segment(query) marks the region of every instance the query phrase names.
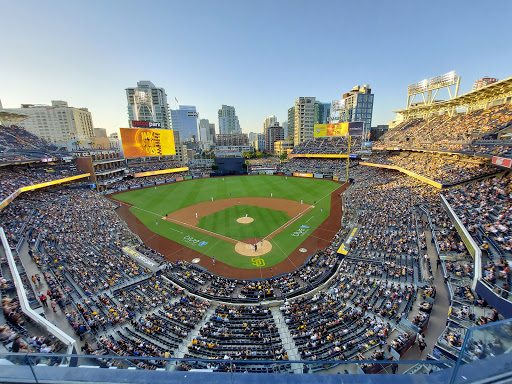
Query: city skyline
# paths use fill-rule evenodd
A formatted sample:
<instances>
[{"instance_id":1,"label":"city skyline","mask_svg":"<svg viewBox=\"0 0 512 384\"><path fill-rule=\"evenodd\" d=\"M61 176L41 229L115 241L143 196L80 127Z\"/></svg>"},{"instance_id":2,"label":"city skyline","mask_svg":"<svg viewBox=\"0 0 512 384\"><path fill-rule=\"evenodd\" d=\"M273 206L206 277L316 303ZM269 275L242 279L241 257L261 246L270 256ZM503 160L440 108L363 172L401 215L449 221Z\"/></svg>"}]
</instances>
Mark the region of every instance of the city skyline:
<instances>
[{"instance_id":1,"label":"city skyline","mask_svg":"<svg viewBox=\"0 0 512 384\"><path fill-rule=\"evenodd\" d=\"M146 22L154 29L153 38L148 40L142 29L129 37L120 32L130 26L136 30L139 26L130 23L145 23L139 19L140 1L102 3L93 1L84 9L80 4L54 2L50 5L28 0L22 4L4 1L4 30L16 30L4 39L9 59L2 62L2 76L0 80L0 98L4 108L16 108L25 103L48 104L50 100L66 100L71 106L88 108L92 115L94 127L106 128L109 134L127 126L125 89L142 80L149 80L166 91L170 109L177 109L178 104L196 106L200 118L217 122L217 111L223 104L235 107L244 133L262 131L262 121L274 114L279 122L286 122L288 110L296 98L311 95L324 104L342 98L342 94L356 85L369 84L375 97L372 125L385 124L396 117L391 110L405 108L408 84L455 70L462 78L460 94L469 92L477 79L487 76L503 79L511 75L508 63L512 57L502 37L507 35L507 16L512 10L512 3L503 0L494 3L492 24L483 30L477 26L484 7L461 1L418 4L400 1L392 5L377 3L370 12L361 4L351 4L296 1L245 3L225 1L223 7L207 2L186 3L164 2L147 6L146 13L152 15ZM270 15L279 22L277 28L266 28L263 22ZM219 51L218 42L229 40L233 49L223 52ZM456 39L442 38L444 32L449 36L463 30L465 35ZM305 27L317 27L318 33L306 32ZM145 46L139 53L135 46ZM449 23L443 15L450 15Z\"/></svg>"}]
</instances>

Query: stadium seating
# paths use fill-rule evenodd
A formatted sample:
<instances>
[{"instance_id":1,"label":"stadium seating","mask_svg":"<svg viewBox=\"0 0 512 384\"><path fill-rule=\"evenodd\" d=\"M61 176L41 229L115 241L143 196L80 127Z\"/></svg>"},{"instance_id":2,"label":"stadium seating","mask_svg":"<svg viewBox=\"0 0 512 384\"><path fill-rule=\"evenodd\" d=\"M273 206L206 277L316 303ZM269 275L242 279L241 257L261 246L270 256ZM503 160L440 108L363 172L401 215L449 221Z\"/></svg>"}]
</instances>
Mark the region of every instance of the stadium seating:
<instances>
[{"instance_id":1,"label":"stadium seating","mask_svg":"<svg viewBox=\"0 0 512 384\"><path fill-rule=\"evenodd\" d=\"M152 370L165 368L165 363L136 357L183 357L216 359L214 363L187 363L178 368L244 372L293 371L291 363L280 368L229 364L230 360L361 360L365 358L386 359L392 348L403 357L416 340L416 332L427 331L441 281L432 282L435 268L441 268L452 301L446 328L437 340L436 348L456 357L467 328L499 320L500 316L472 289L476 264L440 202L440 190L399 172L365 166L354 160L349 173L353 183L343 196L343 229L333 234L330 247L313 251L310 258L293 272L266 279L245 280L224 278L186 261L169 261L142 243L115 214L115 203L81 185L53 187L21 194L0 212L0 221L14 254L25 243L59 307L66 311L66 320L80 338L86 333L87 344L82 344L84 353L94 357L97 364L103 366L102 354L130 355L128 366ZM399 154L382 152L371 156L368 162L400 167L452 187L441 192L484 252L481 281L493 288L501 298L509 299L510 289L512 177L484 161L449 157L438 155L404 151ZM489 134L495 134L510 124L512 108L508 105L451 117L441 115L427 122L419 119L404 122L385 136L381 144L411 148L420 144L426 149L467 151L490 155L510 155L512 146L505 142L483 142ZM76 174L74 166L36 163L29 167L16 164L18 160L34 159L41 154L57 153L57 149L16 127L1 127L0 138L3 160L10 162L0 173L2 201L20 187ZM5 259L0 256L3 316L0 337L10 348L16 334L23 339L20 350L40 351L42 343L31 339L31 334L48 338L44 331L28 329L14 292ZM278 171L289 174L295 172L344 176L346 160L294 158L279 166ZM295 147L294 154L339 154L348 151L346 138L315 139ZM122 180L109 186L109 192L165 182L186 173ZM127 162L132 173L177 167L176 161ZM36 283L20 268L27 299L35 308L44 305L38 296ZM471 359L479 359L504 347L498 341L482 347L476 339L471 346ZM128 246L154 261L160 269L157 273L138 264L122 250ZM273 167L278 165L276 158L252 160L254 167ZM433 247L440 261L435 267L423 255ZM345 256L336 251L351 232L351 241ZM364 372L374 372L378 366L360 365ZM351 145L362 147L356 139ZM321 364L312 369L324 369Z\"/></svg>"}]
</instances>

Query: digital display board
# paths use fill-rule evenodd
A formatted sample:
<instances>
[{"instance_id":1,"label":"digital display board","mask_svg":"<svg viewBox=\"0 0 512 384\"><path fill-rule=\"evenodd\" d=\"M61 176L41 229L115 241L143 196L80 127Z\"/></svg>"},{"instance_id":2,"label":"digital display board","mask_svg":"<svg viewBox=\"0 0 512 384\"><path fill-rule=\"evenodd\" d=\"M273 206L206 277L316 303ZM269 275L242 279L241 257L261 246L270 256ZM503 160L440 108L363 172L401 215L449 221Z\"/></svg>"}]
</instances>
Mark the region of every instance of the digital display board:
<instances>
[{"instance_id":1,"label":"digital display board","mask_svg":"<svg viewBox=\"0 0 512 384\"><path fill-rule=\"evenodd\" d=\"M158 156L175 155L175 147L173 130L157 129L120 128L120 130L123 149L125 158L153 156Z\"/></svg>"},{"instance_id":2,"label":"digital display board","mask_svg":"<svg viewBox=\"0 0 512 384\"><path fill-rule=\"evenodd\" d=\"M362 135L363 131L363 122L341 122L343 123L325 124L318 124L314 126L314 137L324 137L343 136L348 133L353 136Z\"/></svg>"},{"instance_id":3,"label":"digital display board","mask_svg":"<svg viewBox=\"0 0 512 384\"><path fill-rule=\"evenodd\" d=\"M326 124L319 124L314 126L314 137L323 137L338 136L342 136L348 133L348 127L349 123L345 122L344 123Z\"/></svg>"},{"instance_id":4,"label":"digital display board","mask_svg":"<svg viewBox=\"0 0 512 384\"><path fill-rule=\"evenodd\" d=\"M298 177L313 178L314 175L309 173L293 173L293 176Z\"/></svg>"},{"instance_id":5,"label":"digital display board","mask_svg":"<svg viewBox=\"0 0 512 384\"><path fill-rule=\"evenodd\" d=\"M350 122L349 125L348 129L350 137L351 136L362 136L363 134L363 129L364 125L363 122Z\"/></svg>"}]
</instances>

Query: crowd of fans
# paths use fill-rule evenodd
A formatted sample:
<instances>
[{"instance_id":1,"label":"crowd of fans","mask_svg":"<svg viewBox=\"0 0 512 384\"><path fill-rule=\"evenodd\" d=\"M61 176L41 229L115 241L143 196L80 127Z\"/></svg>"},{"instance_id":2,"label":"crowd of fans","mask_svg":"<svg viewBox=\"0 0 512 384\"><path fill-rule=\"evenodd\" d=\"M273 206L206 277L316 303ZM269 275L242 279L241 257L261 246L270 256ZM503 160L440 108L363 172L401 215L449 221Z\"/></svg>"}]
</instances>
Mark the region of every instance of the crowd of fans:
<instances>
[{"instance_id":1,"label":"crowd of fans","mask_svg":"<svg viewBox=\"0 0 512 384\"><path fill-rule=\"evenodd\" d=\"M50 166L33 168L29 167L25 168L17 167L10 169L2 169L0 172L0 202L20 188L72 176L78 175L84 173L77 170L74 164L63 164L57 167Z\"/></svg>"},{"instance_id":2,"label":"crowd of fans","mask_svg":"<svg viewBox=\"0 0 512 384\"><path fill-rule=\"evenodd\" d=\"M318 138L302 142L293 148L292 154L348 154L348 138L344 136L340 137ZM351 139L351 153L358 153L361 151L362 141L360 136L353 136Z\"/></svg>"},{"instance_id":3,"label":"crowd of fans","mask_svg":"<svg viewBox=\"0 0 512 384\"><path fill-rule=\"evenodd\" d=\"M129 171L135 173L143 172L156 171L160 170L176 168L181 167L180 163L177 161L155 161L151 162L128 162Z\"/></svg>"},{"instance_id":4,"label":"crowd of fans","mask_svg":"<svg viewBox=\"0 0 512 384\"><path fill-rule=\"evenodd\" d=\"M269 158L265 158L249 159L247 160L248 166L248 168L274 168L278 166L280 162L280 159L276 157L267 157Z\"/></svg>"},{"instance_id":5,"label":"crowd of fans","mask_svg":"<svg viewBox=\"0 0 512 384\"><path fill-rule=\"evenodd\" d=\"M479 138L487 134L494 133L510 124L512 117L512 106L510 103L503 105L497 106L487 109L482 109L466 113L461 113L450 116L447 114L436 116L428 120L420 119L414 119L405 121L394 128L389 130L380 140L387 145L392 145L396 143L404 143L408 146L414 146L421 143L424 149L458 149L450 145L463 145L475 138ZM453 143L453 141L466 141L466 143ZM428 146L430 142L434 147ZM466 147L460 147L461 150Z\"/></svg>"},{"instance_id":6,"label":"crowd of fans","mask_svg":"<svg viewBox=\"0 0 512 384\"><path fill-rule=\"evenodd\" d=\"M0 162L11 162L33 160L40 160L43 158L54 157L54 155L62 156L65 152L59 151L57 147L49 143L35 135L30 133L23 128L18 126L13 125L11 126L0 126Z\"/></svg>"},{"instance_id":7,"label":"crowd of fans","mask_svg":"<svg viewBox=\"0 0 512 384\"><path fill-rule=\"evenodd\" d=\"M484 265L483 277L490 285L495 286L500 282L506 296L510 290L510 268L509 263L512 259L512 175L508 174L507 176L491 178L449 190L445 194L448 201L472 236L479 244L489 262Z\"/></svg>"},{"instance_id":8,"label":"crowd of fans","mask_svg":"<svg viewBox=\"0 0 512 384\"><path fill-rule=\"evenodd\" d=\"M449 185L464 182L479 177L498 172L500 170L492 165L481 164L472 162L467 162L461 161L451 158L437 156L420 153L405 152L398 155L382 155L382 154L371 156L368 162L373 163L396 166L415 173L440 183Z\"/></svg>"},{"instance_id":9,"label":"crowd of fans","mask_svg":"<svg viewBox=\"0 0 512 384\"><path fill-rule=\"evenodd\" d=\"M312 158L291 158L290 160L280 165L278 171L286 174L299 173L324 174L342 177L340 176L346 177L346 159L334 159ZM350 162L351 167L357 165L357 159Z\"/></svg>"},{"instance_id":10,"label":"crowd of fans","mask_svg":"<svg viewBox=\"0 0 512 384\"><path fill-rule=\"evenodd\" d=\"M435 288L429 285L420 289L418 283L425 280L427 264L422 260L427 248L422 210L427 212L432 224L432 231L438 252L455 253L461 258L442 263L454 288L454 296L465 303L453 311L454 318L480 324L499 319L497 311L471 319L472 307L481 304L468 283L473 273L473 264L463 257L467 252L453 225L441 206L438 190L397 172L359 165L355 161L350 176L356 180L344 198L344 217L357 229L346 257L340 258L336 252L349 231L345 229L336 234L329 248L316 251L306 264L292 273L265 280L238 280L219 277L184 261L166 262L161 255L145 247L116 215L114 203L92 191L77 187L59 187L22 194L0 213L0 222L13 249L20 241L28 241L32 258L43 268L41 273L51 289L37 295L41 304L64 309L66 301L71 298L77 308L65 311L64 315L81 340L86 333L94 334L96 341L85 343L81 350L90 355L115 354L135 357L129 362L142 369L164 368L164 361L137 360L137 357L172 357L192 333L186 356L212 358L220 360L289 359L276 319L282 318L301 357L308 360L386 358L382 345L388 343L401 354L415 337L403 332L391 342L390 333L405 318L423 331L428 325L433 304L427 299L435 296ZM501 178L492 178L449 190L445 195L465 224L489 251L489 262L485 264L484 280L494 285L502 279L505 291L510 281L508 258L511 250L511 175ZM412 154L408 156L379 157L380 163L395 164L447 183L465 181L492 171L477 165ZM25 320L15 299L2 297L2 306L9 325L0 329L3 339L12 342L12 349L50 352L56 348L38 337L15 341L19 334L14 327L22 327ZM292 159L280 170L284 172L345 173L345 160ZM39 174L30 170L5 171L5 195L15 186L38 179ZM126 245L166 268L156 273L142 266L122 251ZM129 180L112 186L112 190L121 187L167 181L170 175ZM277 315L271 308L255 303L269 299L284 300ZM322 152L342 147L342 140L328 139ZM242 306L213 304L212 300L245 301ZM444 341L457 343L457 336L450 329ZM8 172L21 175L19 179L9 179ZM314 290L332 276L330 282L320 290ZM417 296L423 298L412 313ZM4 279L1 287L9 288L9 282ZM494 124L499 120L489 118L486 122ZM184 289L200 297L189 296ZM474 344L475 356L480 345Z\"/></svg>"}]
</instances>

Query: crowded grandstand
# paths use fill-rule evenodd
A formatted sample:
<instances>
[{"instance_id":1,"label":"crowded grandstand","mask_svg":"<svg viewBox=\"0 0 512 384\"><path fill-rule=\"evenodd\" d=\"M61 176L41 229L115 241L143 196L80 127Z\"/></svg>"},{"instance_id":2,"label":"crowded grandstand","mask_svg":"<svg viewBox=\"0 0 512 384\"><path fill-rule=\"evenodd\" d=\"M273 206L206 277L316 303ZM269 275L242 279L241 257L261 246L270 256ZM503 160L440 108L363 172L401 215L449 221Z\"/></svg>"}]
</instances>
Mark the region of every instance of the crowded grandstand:
<instances>
[{"instance_id":1,"label":"crowded grandstand","mask_svg":"<svg viewBox=\"0 0 512 384\"><path fill-rule=\"evenodd\" d=\"M117 214L118 203L108 197L109 193L206 176L207 170L196 173L170 158L120 160L116 157L91 161L99 174L108 174L110 162L115 177L105 178L101 189L88 179L89 173L77 167L76 154L56 148L17 126L0 126L0 145L2 152L0 222L7 242L2 250L0 276L3 313L0 327L3 351L34 353L65 353L68 345L25 312L43 314L74 339L75 351L90 357L90 364L102 367L179 370L205 369L220 372L303 372L306 368L295 362L332 361L308 365L306 370L319 371L336 368L336 361L353 361L358 373L377 373L387 367L357 361L378 360L457 359L467 329L512 317L510 262L512 258L512 177L510 169L492 157L511 158L512 141L499 137L512 127L512 106L508 97L502 104L464 113L406 120L389 131L374 147L371 155L350 161L347 179L348 138L313 139L295 147L291 158L281 163L278 158L250 160L248 169L271 171L277 178L304 172L351 184L342 195L343 221L341 230L331 234L331 245L314 251L295 271L263 279L238 279L223 277L179 258L171 260L146 245ZM508 337L484 344L476 339L467 347L469 361L496 355L512 347ZM351 142L355 156L361 153L362 140L359 136ZM347 155L342 158L299 157L303 155ZM126 356L125 360L105 360L105 355ZM126 249L133 249L145 263L131 257ZM285 362L279 365L253 364L270 360ZM165 358L189 358L169 365ZM57 364L58 360L41 358L43 364ZM157 173L174 169L174 173Z\"/></svg>"}]
</instances>

